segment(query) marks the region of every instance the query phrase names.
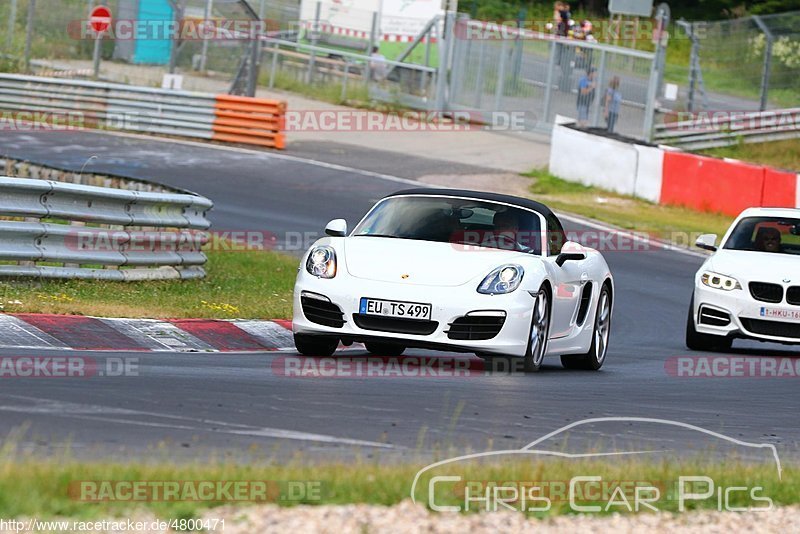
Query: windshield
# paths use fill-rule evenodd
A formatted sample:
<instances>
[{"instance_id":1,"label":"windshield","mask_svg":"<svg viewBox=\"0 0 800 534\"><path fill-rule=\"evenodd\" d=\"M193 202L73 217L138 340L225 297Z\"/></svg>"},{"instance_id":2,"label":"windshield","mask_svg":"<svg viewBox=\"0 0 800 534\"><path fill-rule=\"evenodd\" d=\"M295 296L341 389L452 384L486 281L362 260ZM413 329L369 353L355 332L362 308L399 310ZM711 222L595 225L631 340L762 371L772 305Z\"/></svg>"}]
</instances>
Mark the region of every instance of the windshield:
<instances>
[{"instance_id":1,"label":"windshield","mask_svg":"<svg viewBox=\"0 0 800 534\"><path fill-rule=\"evenodd\" d=\"M531 211L486 201L434 196L409 196L389 198L379 203L356 228L352 235L397 238L459 244L541 254L541 228L539 215Z\"/></svg>"},{"instance_id":2,"label":"windshield","mask_svg":"<svg viewBox=\"0 0 800 534\"><path fill-rule=\"evenodd\" d=\"M723 248L733 250L754 251L785 254L800 254L800 219L777 217L751 217L740 220L726 242Z\"/></svg>"}]
</instances>

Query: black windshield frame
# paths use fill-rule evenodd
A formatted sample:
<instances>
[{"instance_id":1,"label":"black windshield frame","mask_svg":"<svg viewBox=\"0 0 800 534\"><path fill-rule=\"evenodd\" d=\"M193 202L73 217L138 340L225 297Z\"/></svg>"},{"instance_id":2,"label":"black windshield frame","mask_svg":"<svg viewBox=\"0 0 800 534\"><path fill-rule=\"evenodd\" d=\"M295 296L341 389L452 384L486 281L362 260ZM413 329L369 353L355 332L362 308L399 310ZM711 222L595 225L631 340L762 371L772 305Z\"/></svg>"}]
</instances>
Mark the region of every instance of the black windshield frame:
<instances>
[{"instance_id":1,"label":"black windshield frame","mask_svg":"<svg viewBox=\"0 0 800 534\"><path fill-rule=\"evenodd\" d=\"M542 229L545 222L542 214L534 210L502 202L464 196L432 194L410 194L408 195L392 195L381 200L372 208L350 233L350 237L381 237L455 244L505 250L514 250L542 256L543 234ZM461 224L456 230L446 225L454 223L450 220L438 227L432 220L427 222L423 232L416 234L412 232L388 231L384 228L374 228L374 218L382 211L406 202L417 201L428 201L429 205L437 203L442 207L448 206L454 211L449 217L458 217ZM495 218L489 219L490 212L512 214L512 219L516 219L519 230L511 233L517 243L512 246L503 235L508 232L496 232L493 223ZM474 211L470 217L464 219L454 212L460 209L469 209ZM460 230L464 232L463 240L458 239ZM442 213L442 221L448 217L448 213ZM468 224L473 216L476 222Z\"/></svg>"}]
</instances>

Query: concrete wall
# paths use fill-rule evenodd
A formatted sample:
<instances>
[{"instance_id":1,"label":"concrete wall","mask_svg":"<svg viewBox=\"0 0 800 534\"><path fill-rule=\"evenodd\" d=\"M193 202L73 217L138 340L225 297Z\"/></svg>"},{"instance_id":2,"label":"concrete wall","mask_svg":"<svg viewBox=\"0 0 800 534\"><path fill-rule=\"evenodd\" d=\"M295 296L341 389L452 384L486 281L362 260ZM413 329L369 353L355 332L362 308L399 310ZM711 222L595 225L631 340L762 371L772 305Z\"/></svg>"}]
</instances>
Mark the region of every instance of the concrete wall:
<instances>
[{"instance_id":1,"label":"concrete wall","mask_svg":"<svg viewBox=\"0 0 800 534\"><path fill-rule=\"evenodd\" d=\"M729 159L714 158L681 151L671 147L642 145L576 129L562 118L553 128L550 159L550 172L562 179L641 198L655 203L684 206L700 211L713 212L736 216L745 208L756 206L775 207L800 207L800 175L793 171L786 171Z\"/></svg>"}]
</instances>

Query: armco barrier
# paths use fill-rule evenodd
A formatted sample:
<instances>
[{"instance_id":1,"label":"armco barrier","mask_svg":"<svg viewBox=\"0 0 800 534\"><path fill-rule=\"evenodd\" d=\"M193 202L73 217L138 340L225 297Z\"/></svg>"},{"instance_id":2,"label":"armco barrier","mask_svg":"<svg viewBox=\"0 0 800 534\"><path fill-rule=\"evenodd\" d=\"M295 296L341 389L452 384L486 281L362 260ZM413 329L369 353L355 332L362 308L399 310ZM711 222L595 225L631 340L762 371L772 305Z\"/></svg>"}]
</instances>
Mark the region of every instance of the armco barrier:
<instances>
[{"instance_id":1,"label":"armco barrier","mask_svg":"<svg viewBox=\"0 0 800 534\"><path fill-rule=\"evenodd\" d=\"M202 278L205 274L202 266L207 260L201 249L207 240L206 230L211 226L205 215L212 207L212 203L204 197L188 194L141 192L22 178L0 177L0 217L13 220L0 220L0 262L19 262L15 265L0 265L0 276L24 277L101 279L125 281L133 280ZM56 224L51 220L63 220L69 224ZM111 228L97 228L106 224Z\"/></svg>"},{"instance_id":2,"label":"armco barrier","mask_svg":"<svg viewBox=\"0 0 800 534\"><path fill-rule=\"evenodd\" d=\"M212 125L213 134L212 139L218 141L252 144L282 149L285 148L284 130L285 103L273 100L227 95L217 95L215 106L215 119Z\"/></svg>"},{"instance_id":3,"label":"armco barrier","mask_svg":"<svg viewBox=\"0 0 800 534\"><path fill-rule=\"evenodd\" d=\"M151 88L81 80L71 80L0 73L0 107L8 123L8 114L20 121L37 120L33 114L50 113L58 116L58 126L64 128L97 128L186 137L254 145L273 148L285 148L285 142L282 131L285 103L280 101L225 95Z\"/></svg>"},{"instance_id":4,"label":"armco barrier","mask_svg":"<svg viewBox=\"0 0 800 534\"><path fill-rule=\"evenodd\" d=\"M563 179L602 188L659 203L682 206L701 211L721 213L735 216L748 207L800 207L800 174L728 159L713 158L685 152L671 147L643 145L578 129L560 119L553 128L551 141L550 172Z\"/></svg>"},{"instance_id":5,"label":"armco barrier","mask_svg":"<svg viewBox=\"0 0 800 534\"><path fill-rule=\"evenodd\" d=\"M745 112L735 111L700 112L694 115L684 112L678 113L677 117L688 114L694 118L678 121L671 121L675 116L665 115L663 123L654 125L654 139L658 142L687 149L701 149L734 145L741 142L751 143L773 141L800 137L800 107L774 110Z\"/></svg>"}]
</instances>

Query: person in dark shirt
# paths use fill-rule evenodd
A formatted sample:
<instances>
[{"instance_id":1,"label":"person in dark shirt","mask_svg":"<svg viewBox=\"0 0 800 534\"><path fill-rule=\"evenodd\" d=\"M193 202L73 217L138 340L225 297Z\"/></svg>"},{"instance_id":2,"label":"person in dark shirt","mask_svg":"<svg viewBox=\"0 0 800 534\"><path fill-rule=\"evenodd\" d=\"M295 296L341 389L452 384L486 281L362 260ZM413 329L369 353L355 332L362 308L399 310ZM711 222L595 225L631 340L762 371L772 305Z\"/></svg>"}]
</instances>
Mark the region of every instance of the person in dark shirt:
<instances>
[{"instance_id":1,"label":"person in dark shirt","mask_svg":"<svg viewBox=\"0 0 800 534\"><path fill-rule=\"evenodd\" d=\"M595 97L596 81L595 82L596 69L592 67L587 69L586 75L580 79L578 87L577 107L578 115L578 127L584 128L588 125L589 111Z\"/></svg>"}]
</instances>

